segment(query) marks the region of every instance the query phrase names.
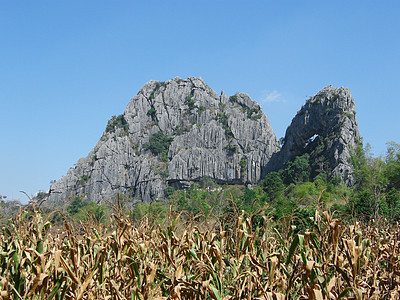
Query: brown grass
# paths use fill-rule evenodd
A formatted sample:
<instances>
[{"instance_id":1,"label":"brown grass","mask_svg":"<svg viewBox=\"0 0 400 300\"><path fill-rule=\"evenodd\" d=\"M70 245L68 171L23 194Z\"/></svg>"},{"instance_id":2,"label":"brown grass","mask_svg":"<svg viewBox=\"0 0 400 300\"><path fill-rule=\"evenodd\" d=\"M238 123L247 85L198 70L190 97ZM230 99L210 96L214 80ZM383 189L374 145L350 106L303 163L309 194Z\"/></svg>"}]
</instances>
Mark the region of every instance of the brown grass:
<instances>
[{"instance_id":1,"label":"brown grass","mask_svg":"<svg viewBox=\"0 0 400 300\"><path fill-rule=\"evenodd\" d=\"M110 227L106 228L88 216L87 221L74 226L66 220L63 228L51 228L50 222L34 206L21 212L1 233L0 274L1 299L400 299L399 271L400 244L398 224L389 226L378 224L368 226L358 223L348 226L342 225L340 220L332 218L331 213L317 211L312 219L313 226L300 234L288 222L286 230L276 230L276 223L264 216L260 226L254 228L252 217L234 216L231 227L224 224L187 222L185 217L171 210L166 225L157 225L146 217L134 224L116 205Z\"/></svg>"}]
</instances>

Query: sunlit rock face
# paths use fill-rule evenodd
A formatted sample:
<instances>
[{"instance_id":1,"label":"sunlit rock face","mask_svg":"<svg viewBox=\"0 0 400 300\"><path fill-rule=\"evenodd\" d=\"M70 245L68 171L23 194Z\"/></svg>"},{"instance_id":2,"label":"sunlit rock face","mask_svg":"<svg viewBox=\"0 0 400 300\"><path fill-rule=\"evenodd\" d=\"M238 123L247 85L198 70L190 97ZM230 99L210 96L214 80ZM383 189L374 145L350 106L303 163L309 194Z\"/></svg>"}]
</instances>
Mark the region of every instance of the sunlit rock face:
<instances>
[{"instance_id":1,"label":"sunlit rock face","mask_svg":"<svg viewBox=\"0 0 400 300\"><path fill-rule=\"evenodd\" d=\"M204 177L209 177L222 184L255 184L269 172L268 164L272 155L279 151L279 146L269 122L261 107L246 94L242 93L229 97L223 92L219 95L208 86L199 78L190 77L185 80L178 77L165 82L149 81L128 104L123 114L110 120L102 137L88 155L80 160L59 180L51 186L47 202L56 205L76 196L96 202L101 202L114 196L118 193L126 195L134 202L150 202L164 197L168 186L179 188L188 186Z\"/></svg>"},{"instance_id":2,"label":"sunlit rock face","mask_svg":"<svg viewBox=\"0 0 400 300\"><path fill-rule=\"evenodd\" d=\"M296 115L287 130L282 148L280 148L269 122L260 105L253 101L247 94L241 93L229 97L223 92L219 95L208 86L199 78L189 77L185 80L178 77L165 82L151 81L144 85L135 97L130 100L123 114L109 120L103 135L89 154L80 160L59 180L51 186L49 195L46 203L50 205L60 205L77 196L85 200L100 202L110 199L118 194L127 196L133 204L139 202L150 202L165 197L169 187L184 188L206 176L221 184L255 184L266 176L268 172L285 167L285 163L300 155L308 153L313 174L324 173L330 177L337 177L348 185L352 184L352 168L349 160L351 151L360 140L356 118L354 101L348 89L328 86L309 99Z\"/></svg>"},{"instance_id":3,"label":"sunlit rock face","mask_svg":"<svg viewBox=\"0 0 400 300\"><path fill-rule=\"evenodd\" d=\"M336 88L329 86L324 88L314 96L307 100L305 105L300 109L292 121L286 132L284 143L280 152L275 154L270 163L270 167L274 169L279 169L283 167L285 162L289 161L295 157L306 153L310 154L310 163L314 172L324 172L331 177L338 177L341 181L350 186L353 182L352 169L350 161L351 150L354 149L361 140L358 128L356 117L355 105L349 89L345 88Z\"/></svg>"}]
</instances>

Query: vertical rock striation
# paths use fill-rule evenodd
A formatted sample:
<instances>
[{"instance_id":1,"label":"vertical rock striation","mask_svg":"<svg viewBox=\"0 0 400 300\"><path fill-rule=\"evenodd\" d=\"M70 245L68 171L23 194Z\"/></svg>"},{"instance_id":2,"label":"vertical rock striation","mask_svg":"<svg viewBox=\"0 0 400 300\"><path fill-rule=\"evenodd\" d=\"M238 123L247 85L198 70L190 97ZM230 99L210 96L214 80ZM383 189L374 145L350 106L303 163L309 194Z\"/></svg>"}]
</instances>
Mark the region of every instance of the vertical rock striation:
<instances>
[{"instance_id":1,"label":"vertical rock striation","mask_svg":"<svg viewBox=\"0 0 400 300\"><path fill-rule=\"evenodd\" d=\"M276 138L267 118L261 107L246 94L237 94L228 98L223 91L220 96L204 83L202 79L190 77L185 80L177 78L165 82L149 81L128 104L123 114L110 120L102 137L87 157L79 159L74 168L69 169L68 173L51 186L48 201L54 205L60 204L72 197L78 196L98 202L108 199L118 193L125 194L138 201L150 202L163 197L167 186L184 187L204 177L209 177L220 183L257 183L267 172L267 165L273 153L277 152L279 148Z\"/></svg>"},{"instance_id":2,"label":"vertical rock striation","mask_svg":"<svg viewBox=\"0 0 400 300\"><path fill-rule=\"evenodd\" d=\"M133 203L141 201L148 202L163 198L167 187L184 188L204 177L209 177L222 184L255 184L270 171L278 170L295 157L308 153L314 175L322 172L334 177L338 177L348 185L352 185L351 166L349 162L351 149L361 140L356 119L354 102L349 89L326 87L307 101L292 121L286 132L282 149L280 149L274 133L266 116L261 107L246 94L242 93L229 97L223 92L219 95L209 87L199 78L189 77L185 80L178 77L165 82L151 81L144 85L136 96L131 99L122 115L113 117L108 123L102 137L93 149L86 157L82 158L59 180L51 186L47 203L51 205L59 205L76 196L99 203L118 194L124 194L133 199Z\"/></svg>"}]
</instances>

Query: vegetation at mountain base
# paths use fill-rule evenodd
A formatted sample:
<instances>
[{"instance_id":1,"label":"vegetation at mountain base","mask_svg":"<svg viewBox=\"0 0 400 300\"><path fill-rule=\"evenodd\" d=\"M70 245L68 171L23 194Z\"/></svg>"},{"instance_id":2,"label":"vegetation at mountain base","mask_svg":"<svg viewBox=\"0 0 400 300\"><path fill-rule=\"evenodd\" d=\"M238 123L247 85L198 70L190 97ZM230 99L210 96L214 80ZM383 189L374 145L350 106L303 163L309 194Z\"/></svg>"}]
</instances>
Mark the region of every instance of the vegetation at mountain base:
<instances>
[{"instance_id":1,"label":"vegetation at mountain base","mask_svg":"<svg viewBox=\"0 0 400 300\"><path fill-rule=\"evenodd\" d=\"M272 217L272 210L251 202L253 198L263 195L262 187L252 190L246 189L243 194L244 206L238 207L235 198L241 193L235 188L220 191L222 197L214 197L215 202L225 201L229 203L221 218L216 218L207 205L202 205L203 194L199 187L175 196L176 201L165 209L163 203L140 204L128 215L120 198L108 203L109 215L107 224L101 223L89 209L83 220L70 221L67 215L85 207L81 201L74 199L64 213L60 211L47 213L33 203L22 210L1 229L0 274L0 299L228 299L398 299L400 293L399 226L380 220L371 225L361 222L344 222L328 209L323 210L322 192L316 201L316 208L301 229L294 224L299 224L297 216L292 212L277 220ZM185 197L200 204L191 214L180 210L179 206L186 206ZM269 191L273 195L281 190L280 183ZM310 186L298 192L314 188Z\"/></svg>"},{"instance_id":2,"label":"vegetation at mountain base","mask_svg":"<svg viewBox=\"0 0 400 300\"><path fill-rule=\"evenodd\" d=\"M0 203L1 210L0 299L101 299L109 297L117 299L365 299L398 299L400 295L399 221L400 217L400 145L390 142L385 157L373 157L368 146L359 145L352 153L351 162L354 168L355 187L347 188L335 178L329 179L323 172L313 177L308 156L300 156L287 163L282 171L269 173L257 186L220 185L206 176L185 190L174 190L170 185L166 190L166 197L155 202L130 205L132 200L122 194L100 205L75 196L58 211L49 211L38 201L23 207L13 205L13 217L4 214L7 202ZM160 130L151 147L160 155L169 139Z\"/></svg>"},{"instance_id":3,"label":"vegetation at mountain base","mask_svg":"<svg viewBox=\"0 0 400 300\"><path fill-rule=\"evenodd\" d=\"M309 217L314 215L316 209L331 210L347 223L356 220L367 222L384 218L391 222L400 221L400 145L390 142L385 157L372 158L368 144L364 149L361 144L353 151L351 158L354 169L355 184L353 188L349 188L340 183L336 178L328 178L326 173L322 172L312 178L308 154L297 157L287 163L284 168L278 172L270 172L257 186L229 185L220 186L209 177L202 178L185 190L178 190L168 187L165 198L149 204L141 203L136 205L129 214L138 220L150 211L157 211L161 217L165 215L172 203L177 210L195 218L199 215L215 219L225 218L227 214L233 210L242 211L246 215L259 211L277 221L290 215L295 218L293 222L300 230L309 223ZM151 137L149 149L158 154L163 153L171 139L160 131ZM244 174L247 165L246 156L240 160L241 170ZM121 195L121 199L127 203L132 202L128 197ZM89 206L81 206L82 211L96 208ZM155 172L162 175L162 169L159 165ZM102 211L107 209L102 205Z\"/></svg>"},{"instance_id":4,"label":"vegetation at mountain base","mask_svg":"<svg viewBox=\"0 0 400 300\"><path fill-rule=\"evenodd\" d=\"M386 156L376 158L371 156L369 144L363 149L361 145L357 148L351 158L354 166L355 178L355 185L353 189L353 196L350 201L353 212L368 221L383 216L392 220L399 220L400 216L400 197L399 193L400 187L400 183L399 179L400 173L400 145L393 142L389 142Z\"/></svg>"}]
</instances>

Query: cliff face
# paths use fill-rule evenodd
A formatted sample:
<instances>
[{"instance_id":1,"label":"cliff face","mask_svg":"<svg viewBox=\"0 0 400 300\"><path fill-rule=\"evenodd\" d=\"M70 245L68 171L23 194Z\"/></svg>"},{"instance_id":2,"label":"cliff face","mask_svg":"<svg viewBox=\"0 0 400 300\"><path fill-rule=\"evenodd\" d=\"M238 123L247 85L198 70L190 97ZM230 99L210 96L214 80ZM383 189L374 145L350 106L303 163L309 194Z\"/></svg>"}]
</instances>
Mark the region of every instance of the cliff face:
<instances>
[{"instance_id":1,"label":"cliff face","mask_svg":"<svg viewBox=\"0 0 400 300\"><path fill-rule=\"evenodd\" d=\"M280 152L274 155L271 164L273 169L278 169L283 167L284 163L292 159L296 156L302 155L306 153L310 154L310 163L314 174L323 172L332 177L338 177L347 185L351 186L353 181L352 172L352 167L349 161L351 149L356 147L361 140L356 119L355 105L349 89L343 88L335 88L329 85L309 99L296 115L292 121L286 132L284 143Z\"/></svg>"},{"instance_id":2,"label":"cliff face","mask_svg":"<svg viewBox=\"0 0 400 300\"><path fill-rule=\"evenodd\" d=\"M135 202L141 201L148 202L164 197L167 187L184 188L204 177L209 177L222 184L255 184L270 171L279 169L296 156L308 153L314 174L321 172L338 177L348 185L352 184L351 167L348 161L351 149L360 139L355 114L354 101L348 89L327 87L308 100L294 118L287 130L281 150L263 109L246 94L237 94L228 98L223 91L219 96L199 78L190 77L185 80L177 78L165 82L149 81L128 104L123 114L110 120L101 138L87 157L81 159L59 180L51 186L47 203L54 205L60 204L72 197L78 196L98 202L109 199L118 193L128 195Z\"/></svg>"},{"instance_id":3,"label":"cliff face","mask_svg":"<svg viewBox=\"0 0 400 300\"><path fill-rule=\"evenodd\" d=\"M178 78L165 82L149 81L129 103L123 114L110 120L102 137L87 157L79 159L74 168L70 169L67 174L51 186L48 203L59 204L71 197L77 195L98 202L112 197L117 193L126 194L139 201L149 202L163 197L167 186L183 187L204 177L209 177L220 183L257 183L268 172L267 165L272 155L280 149L268 120L261 107L246 94L237 94L229 98L222 92L220 97L200 79L190 77L185 80Z\"/></svg>"}]
</instances>

